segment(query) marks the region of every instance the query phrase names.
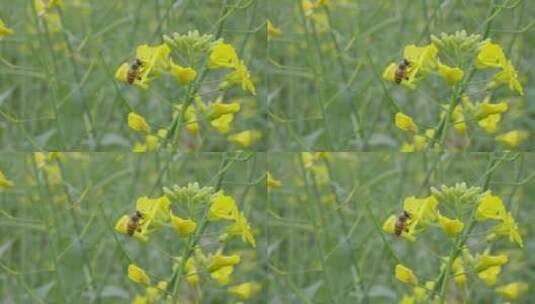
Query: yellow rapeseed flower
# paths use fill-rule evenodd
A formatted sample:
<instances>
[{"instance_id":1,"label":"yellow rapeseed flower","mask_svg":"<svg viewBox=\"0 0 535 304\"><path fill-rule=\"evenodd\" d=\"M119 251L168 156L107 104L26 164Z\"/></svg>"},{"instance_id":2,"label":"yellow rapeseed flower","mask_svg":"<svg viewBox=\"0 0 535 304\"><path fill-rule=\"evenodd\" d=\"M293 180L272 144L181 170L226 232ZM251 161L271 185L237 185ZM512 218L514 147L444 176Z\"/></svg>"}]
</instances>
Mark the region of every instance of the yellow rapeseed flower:
<instances>
[{"instance_id":1,"label":"yellow rapeseed flower","mask_svg":"<svg viewBox=\"0 0 535 304\"><path fill-rule=\"evenodd\" d=\"M463 260L461 257L457 257L452 264L452 270L454 274L454 280L459 286L463 286L466 285L467 279L466 271L465 270Z\"/></svg>"},{"instance_id":2,"label":"yellow rapeseed flower","mask_svg":"<svg viewBox=\"0 0 535 304\"><path fill-rule=\"evenodd\" d=\"M2 37L10 35L13 35L14 31L10 28L8 28L5 24L1 18L0 21L0 39L1 41Z\"/></svg>"},{"instance_id":3,"label":"yellow rapeseed flower","mask_svg":"<svg viewBox=\"0 0 535 304\"><path fill-rule=\"evenodd\" d=\"M496 292L509 300L516 300L523 296L525 294L526 294L529 289L529 285L527 283L521 282L514 282L506 285L500 286L496 288Z\"/></svg>"},{"instance_id":4,"label":"yellow rapeseed flower","mask_svg":"<svg viewBox=\"0 0 535 304\"><path fill-rule=\"evenodd\" d=\"M417 198L413 196L406 198L403 203L404 209L411 215L410 224L409 230L413 230L415 225L420 223L425 225L430 223L436 220L437 216L437 209L438 201L433 195L421 198Z\"/></svg>"},{"instance_id":5,"label":"yellow rapeseed flower","mask_svg":"<svg viewBox=\"0 0 535 304\"><path fill-rule=\"evenodd\" d=\"M234 220L238 215L238 211L237 206L235 200L231 196L227 196L222 193L215 195L211 202L208 213L208 220L212 221L219 220Z\"/></svg>"},{"instance_id":6,"label":"yellow rapeseed flower","mask_svg":"<svg viewBox=\"0 0 535 304\"><path fill-rule=\"evenodd\" d=\"M463 230L464 226L463 222L457 219L451 219L445 216L438 214L438 221L441 227L444 231L449 237L454 237Z\"/></svg>"},{"instance_id":7,"label":"yellow rapeseed flower","mask_svg":"<svg viewBox=\"0 0 535 304\"><path fill-rule=\"evenodd\" d=\"M462 105L457 105L452 112L451 118L454 129L460 134L465 134L467 126L465 120L463 109Z\"/></svg>"},{"instance_id":8,"label":"yellow rapeseed flower","mask_svg":"<svg viewBox=\"0 0 535 304\"><path fill-rule=\"evenodd\" d=\"M506 63L506 58L504 53L501 47L497 44L495 44L488 40L481 47L477 56L475 64L476 68L482 69L489 68L502 68Z\"/></svg>"},{"instance_id":9,"label":"yellow rapeseed flower","mask_svg":"<svg viewBox=\"0 0 535 304\"><path fill-rule=\"evenodd\" d=\"M225 42L220 42L213 48L209 56L208 67L212 69L225 68L233 68L239 63L239 59L237 54L233 46L229 44L223 43Z\"/></svg>"},{"instance_id":10,"label":"yellow rapeseed flower","mask_svg":"<svg viewBox=\"0 0 535 304\"><path fill-rule=\"evenodd\" d=\"M231 125L234 119L234 115L232 114L226 114L222 115L217 118L210 121L210 125L215 128L218 132L224 134L229 132L231 128Z\"/></svg>"},{"instance_id":11,"label":"yellow rapeseed flower","mask_svg":"<svg viewBox=\"0 0 535 304\"><path fill-rule=\"evenodd\" d=\"M510 148L515 148L517 147L523 142L529 138L529 134L527 131L521 130L513 130L496 136L496 140L504 144Z\"/></svg>"},{"instance_id":12,"label":"yellow rapeseed flower","mask_svg":"<svg viewBox=\"0 0 535 304\"><path fill-rule=\"evenodd\" d=\"M488 286L492 286L496 284L498 276L499 275L501 271L501 267L499 266L492 266L478 273L478 277Z\"/></svg>"},{"instance_id":13,"label":"yellow rapeseed flower","mask_svg":"<svg viewBox=\"0 0 535 304\"><path fill-rule=\"evenodd\" d=\"M395 126L404 131L416 133L418 129L416 125L411 117L401 112L397 112L395 116Z\"/></svg>"},{"instance_id":14,"label":"yellow rapeseed flower","mask_svg":"<svg viewBox=\"0 0 535 304\"><path fill-rule=\"evenodd\" d=\"M475 117L478 119L483 119L489 116L506 112L508 109L508 105L506 102L502 102L494 104L489 103L488 101L483 101L485 102L480 103L476 106L475 113Z\"/></svg>"},{"instance_id":15,"label":"yellow rapeseed flower","mask_svg":"<svg viewBox=\"0 0 535 304\"><path fill-rule=\"evenodd\" d=\"M281 181L278 180L273 177L270 172L267 172L267 187L268 191L271 191L272 189L281 187L282 184Z\"/></svg>"},{"instance_id":16,"label":"yellow rapeseed flower","mask_svg":"<svg viewBox=\"0 0 535 304\"><path fill-rule=\"evenodd\" d=\"M211 119L216 119L223 115L227 114L231 114L239 112L241 108L240 104L238 102L226 103L218 102L214 102L209 105L208 112L208 117Z\"/></svg>"},{"instance_id":17,"label":"yellow rapeseed flower","mask_svg":"<svg viewBox=\"0 0 535 304\"><path fill-rule=\"evenodd\" d=\"M267 34L268 40L270 40L281 35L282 33L281 29L278 28L274 26L270 20L268 18L267 23Z\"/></svg>"},{"instance_id":18,"label":"yellow rapeseed flower","mask_svg":"<svg viewBox=\"0 0 535 304\"><path fill-rule=\"evenodd\" d=\"M479 255L477 263L475 267L476 271L482 271L490 267L498 266L502 266L508 262L508 258L507 255L492 255L484 254L480 256Z\"/></svg>"},{"instance_id":19,"label":"yellow rapeseed flower","mask_svg":"<svg viewBox=\"0 0 535 304\"><path fill-rule=\"evenodd\" d=\"M261 288L261 284L260 284L256 282L248 282L237 285L228 288L229 293L238 297L242 300L247 300L251 298L259 292L260 292Z\"/></svg>"},{"instance_id":20,"label":"yellow rapeseed flower","mask_svg":"<svg viewBox=\"0 0 535 304\"><path fill-rule=\"evenodd\" d=\"M197 225L193 220L187 219L183 219L179 217L172 214L171 217L171 224L173 228L180 236L184 237L189 235L193 233L196 229Z\"/></svg>"},{"instance_id":21,"label":"yellow rapeseed flower","mask_svg":"<svg viewBox=\"0 0 535 304\"><path fill-rule=\"evenodd\" d=\"M233 266L224 266L226 267L222 267L215 271L210 273L211 278L215 280L219 285L224 286L229 284L230 282L230 277L234 270Z\"/></svg>"},{"instance_id":22,"label":"yellow rapeseed flower","mask_svg":"<svg viewBox=\"0 0 535 304\"><path fill-rule=\"evenodd\" d=\"M240 256L238 255L233 255L227 256L219 254L218 254L211 257L209 262L208 265L208 270L211 272L215 271L223 267L232 266L236 265L240 263Z\"/></svg>"},{"instance_id":23,"label":"yellow rapeseed flower","mask_svg":"<svg viewBox=\"0 0 535 304\"><path fill-rule=\"evenodd\" d=\"M503 218L502 223L498 224L493 230L495 234L499 236L501 235L508 236L510 241L517 243L521 247L523 247L523 243L518 226L511 213L507 213Z\"/></svg>"},{"instance_id":24,"label":"yellow rapeseed flower","mask_svg":"<svg viewBox=\"0 0 535 304\"><path fill-rule=\"evenodd\" d=\"M256 247L255 239L253 235L252 230L244 214L240 213L235 219L235 222L227 227L226 231L229 236L237 236L241 237L242 241L250 244L251 246Z\"/></svg>"},{"instance_id":25,"label":"yellow rapeseed flower","mask_svg":"<svg viewBox=\"0 0 535 304\"><path fill-rule=\"evenodd\" d=\"M494 81L498 84L508 84L510 91L515 91L521 95L523 95L523 88L521 84L518 79L518 74L515 68L509 60L501 71L494 76Z\"/></svg>"},{"instance_id":26,"label":"yellow rapeseed flower","mask_svg":"<svg viewBox=\"0 0 535 304\"><path fill-rule=\"evenodd\" d=\"M181 85L187 85L193 81L197 76L197 73L193 68L189 67L183 67L171 61L170 66L171 71L170 71L172 76L173 75Z\"/></svg>"},{"instance_id":27,"label":"yellow rapeseed flower","mask_svg":"<svg viewBox=\"0 0 535 304\"><path fill-rule=\"evenodd\" d=\"M150 133L150 129L151 130L150 126L146 121L144 117L134 112L130 112L128 115L128 126L135 131L140 132L146 133Z\"/></svg>"},{"instance_id":28,"label":"yellow rapeseed flower","mask_svg":"<svg viewBox=\"0 0 535 304\"><path fill-rule=\"evenodd\" d=\"M150 279L149 277L143 269L134 264L130 264L128 267L128 275L129 279L139 284L148 285L150 285Z\"/></svg>"},{"instance_id":29,"label":"yellow rapeseed flower","mask_svg":"<svg viewBox=\"0 0 535 304\"><path fill-rule=\"evenodd\" d=\"M440 74L446 81L448 85L452 86L458 83L464 76L464 72L462 69L455 67L450 67L438 61L438 69Z\"/></svg>"},{"instance_id":30,"label":"yellow rapeseed flower","mask_svg":"<svg viewBox=\"0 0 535 304\"><path fill-rule=\"evenodd\" d=\"M418 280L411 269L401 264L397 264L395 267L395 277L400 281L409 285L414 286L418 285Z\"/></svg>"},{"instance_id":31,"label":"yellow rapeseed flower","mask_svg":"<svg viewBox=\"0 0 535 304\"><path fill-rule=\"evenodd\" d=\"M228 140L241 146L245 148L252 146L255 142L261 138L261 134L259 131L255 130L247 130L228 136Z\"/></svg>"},{"instance_id":32,"label":"yellow rapeseed flower","mask_svg":"<svg viewBox=\"0 0 535 304\"><path fill-rule=\"evenodd\" d=\"M230 73L225 76L224 87L228 85L237 85L241 86L242 90L251 93L252 95L256 95L256 89L254 83L252 82L250 73L247 67L243 61L239 61L234 67L234 70Z\"/></svg>"},{"instance_id":33,"label":"yellow rapeseed flower","mask_svg":"<svg viewBox=\"0 0 535 304\"><path fill-rule=\"evenodd\" d=\"M7 178L1 170L0 172L0 190L2 189L6 189L10 188L14 186L14 182L8 179Z\"/></svg>"},{"instance_id":34,"label":"yellow rapeseed flower","mask_svg":"<svg viewBox=\"0 0 535 304\"><path fill-rule=\"evenodd\" d=\"M487 133L489 134L493 134L497 132L499 124L501 120L501 114L492 114L478 121L478 125Z\"/></svg>"},{"instance_id":35,"label":"yellow rapeseed flower","mask_svg":"<svg viewBox=\"0 0 535 304\"><path fill-rule=\"evenodd\" d=\"M485 220L501 220L506 216L506 211L503 203L500 197L487 193L480 200L476 212L476 220L482 221Z\"/></svg>"},{"instance_id":36,"label":"yellow rapeseed flower","mask_svg":"<svg viewBox=\"0 0 535 304\"><path fill-rule=\"evenodd\" d=\"M155 228L159 228L162 224L168 222L170 219L170 209L171 201L165 196L155 198L151 198L144 196L139 198L136 203L136 209L143 214L144 221L150 223L151 227Z\"/></svg>"}]
</instances>

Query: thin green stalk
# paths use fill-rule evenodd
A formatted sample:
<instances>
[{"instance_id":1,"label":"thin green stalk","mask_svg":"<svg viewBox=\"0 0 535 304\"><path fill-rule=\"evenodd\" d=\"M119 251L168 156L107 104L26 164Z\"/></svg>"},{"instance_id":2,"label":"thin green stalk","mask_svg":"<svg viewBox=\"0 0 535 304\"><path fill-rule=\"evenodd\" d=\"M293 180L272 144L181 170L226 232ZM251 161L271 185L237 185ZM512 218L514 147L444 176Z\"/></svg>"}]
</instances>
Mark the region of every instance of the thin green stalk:
<instances>
[{"instance_id":1,"label":"thin green stalk","mask_svg":"<svg viewBox=\"0 0 535 304\"><path fill-rule=\"evenodd\" d=\"M310 32L304 10L301 4L301 0L296 0L300 12L302 25L304 29L307 43L310 49L312 46L309 38L312 37L314 41L313 45L316 50L319 63L320 63L320 68L317 67L317 65L313 64L313 69L315 84L315 86L318 90L317 99L319 108L321 112L323 125L324 125L327 141L329 148L333 149L332 133L330 128L329 119L327 113L326 108L323 102L323 89L321 83L323 72L325 70L318 38L317 34L316 29L313 23L311 24L313 35ZM311 52L305 52L308 54Z\"/></svg>"},{"instance_id":2,"label":"thin green stalk","mask_svg":"<svg viewBox=\"0 0 535 304\"><path fill-rule=\"evenodd\" d=\"M325 254L322 246L318 239L314 243L319 256L320 264L322 269L322 273L326 284L327 293L330 303L335 303L332 291L333 287L332 283L326 263ZM310 187L304 164L302 159L300 155L298 155L298 160L302 174L303 181L307 190L311 188ZM317 224L315 220L312 217L311 211L307 208L304 208L307 210L307 214L312 223L314 230L315 237L318 238L318 232L322 230ZM316 203L316 209L320 203L318 194L313 194L309 192L308 194L310 199ZM325 227L325 225L322 226Z\"/></svg>"},{"instance_id":3,"label":"thin green stalk","mask_svg":"<svg viewBox=\"0 0 535 304\"><path fill-rule=\"evenodd\" d=\"M362 280L362 273L359 264L359 256L354 248L352 238L345 238L345 242L348 248L349 253L354 268L359 278L358 282L358 286L360 290L363 294L362 303L368 303L368 296ZM341 224L343 236L349 235L349 231L348 225L342 212L341 206L337 191L332 183L330 183L331 192L334 196L337 205L336 212ZM324 159L324 163L327 168L327 173L330 181L333 177L333 172L330 163L328 159Z\"/></svg>"}]
</instances>

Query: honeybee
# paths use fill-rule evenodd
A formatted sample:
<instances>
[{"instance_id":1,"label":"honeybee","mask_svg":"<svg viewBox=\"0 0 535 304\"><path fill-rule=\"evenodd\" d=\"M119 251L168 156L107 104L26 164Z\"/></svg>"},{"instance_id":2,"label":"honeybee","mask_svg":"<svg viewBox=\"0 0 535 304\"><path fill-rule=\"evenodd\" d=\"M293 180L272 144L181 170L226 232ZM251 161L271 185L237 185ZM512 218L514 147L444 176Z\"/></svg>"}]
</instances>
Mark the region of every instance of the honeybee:
<instances>
[{"instance_id":1,"label":"honeybee","mask_svg":"<svg viewBox=\"0 0 535 304\"><path fill-rule=\"evenodd\" d=\"M406 72L407 74L407 69L409 68L410 64L410 63L407 59L403 59L399 64L395 72L395 74L394 79L396 84L400 84L403 78L407 79Z\"/></svg>"},{"instance_id":2,"label":"honeybee","mask_svg":"<svg viewBox=\"0 0 535 304\"><path fill-rule=\"evenodd\" d=\"M127 234L132 237L136 230L140 230L139 228L140 220L143 219L143 215L138 211L137 211L131 215L128 222L127 223Z\"/></svg>"},{"instance_id":3,"label":"honeybee","mask_svg":"<svg viewBox=\"0 0 535 304\"><path fill-rule=\"evenodd\" d=\"M406 211L404 210L398 217L395 224L395 235L399 237L403 231L407 231L407 226L406 228L407 222L411 217L410 214Z\"/></svg>"},{"instance_id":4,"label":"honeybee","mask_svg":"<svg viewBox=\"0 0 535 304\"><path fill-rule=\"evenodd\" d=\"M143 64L141 60L137 58L136 58L132 64L131 65L127 73L127 83L129 84L133 84L136 79L140 79L140 68L141 68Z\"/></svg>"}]
</instances>

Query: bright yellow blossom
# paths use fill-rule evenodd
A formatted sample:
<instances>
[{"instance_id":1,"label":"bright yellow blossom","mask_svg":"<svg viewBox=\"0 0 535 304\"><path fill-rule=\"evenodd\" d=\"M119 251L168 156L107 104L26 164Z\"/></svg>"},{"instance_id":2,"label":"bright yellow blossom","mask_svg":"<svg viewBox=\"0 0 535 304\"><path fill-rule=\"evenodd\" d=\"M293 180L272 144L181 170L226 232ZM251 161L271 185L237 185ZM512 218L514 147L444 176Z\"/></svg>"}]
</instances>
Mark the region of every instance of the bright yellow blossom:
<instances>
[{"instance_id":1,"label":"bright yellow blossom","mask_svg":"<svg viewBox=\"0 0 535 304\"><path fill-rule=\"evenodd\" d=\"M239 63L239 59L237 54L233 46L229 44L223 43L225 42L220 42L213 48L209 57L208 68L214 69L223 68L233 68Z\"/></svg>"},{"instance_id":2,"label":"bright yellow blossom","mask_svg":"<svg viewBox=\"0 0 535 304\"><path fill-rule=\"evenodd\" d=\"M514 148L518 147L521 143L528 139L529 135L530 134L526 131L520 130L513 130L496 136L496 140L504 144L510 148Z\"/></svg>"},{"instance_id":3,"label":"bright yellow blossom","mask_svg":"<svg viewBox=\"0 0 535 304\"><path fill-rule=\"evenodd\" d=\"M235 222L227 227L226 231L229 236L237 236L241 237L242 241L250 244L251 246L256 247L256 243L250 226L244 214L240 213L235 219Z\"/></svg>"},{"instance_id":4,"label":"bright yellow blossom","mask_svg":"<svg viewBox=\"0 0 535 304\"><path fill-rule=\"evenodd\" d=\"M507 213L503 218L502 223L498 224L494 229L494 233L499 236L502 235L508 236L510 241L517 243L521 247L523 247L523 243L518 226L516 222L512 216L511 213Z\"/></svg>"},{"instance_id":5,"label":"bright yellow blossom","mask_svg":"<svg viewBox=\"0 0 535 304\"><path fill-rule=\"evenodd\" d=\"M139 132L150 133L150 127L148 123L146 122L145 118L138 114L134 112L130 112L128 115L128 126L135 131Z\"/></svg>"},{"instance_id":6,"label":"bright yellow blossom","mask_svg":"<svg viewBox=\"0 0 535 304\"><path fill-rule=\"evenodd\" d=\"M477 119L483 119L489 116L490 115L498 114L506 112L508 109L508 105L506 102L502 102L494 104L489 103L488 101L483 101L485 102L479 103L476 107L476 111L475 115Z\"/></svg>"},{"instance_id":7,"label":"bright yellow blossom","mask_svg":"<svg viewBox=\"0 0 535 304\"><path fill-rule=\"evenodd\" d=\"M259 131L255 130L247 130L228 136L228 140L241 146L245 148L249 147L254 144L257 140L261 138L261 134Z\"/></svg>"},{"instance_id":8,"label":"bright yellow blossom","mask_svg":"<svg viewBox=\"0 0 535 304\"><path fill-rule=\"evenodd\" d=\"M173 215L170 216L171 224L174 230L181 236L187 236L193 233L196 229L197 225L193 220L187 219L183 219L177 216Z\"/></svg>"},{"instance_id":9,"label":"bright yellow blossom","mask_svg":"<svg viewBox=\"0 0 535 304\"><path fill-rule=\"evenodd\" d=\"M451 86L457 84L464 76L464 72L462 69L455 67L450 67L438 61L438 69L441 76L446 80L447 84Z\"/></svg>"},{"instance_id":10,"label":"bright yellow blossom","mask_svg":"<svg viewBox=\"0 0 535 304\"><path fill-rule=\"evenodd\" d=\"M215 271L210 273L211 278L215 280L219 285L224 286L229 284L230 282L230 277L233 272L233 266L224 266L226 267L222 267Z\"/></svg>"},{"instance_id":11,"label":"bright yellow blossom","mask_svg":"<svg viewBox=\"0 0 535 304\"><path fill-rule=\"evenodd\" d=\"M248 282L240 284L230 287L229 286L228 292L238 297L242 300L247 300L251 298L258 293L261 289L261 284L254 282Z\"/></svg>"},{"instance_id":12,"label":"bright yellow blossom","mask_svg":"<svg viewBox=\"0 0 535 304\"><path fill-rule=\"evenodd\" d=\"M449 237L454 237L463 230L464 226L463 222L457 219L451 219L445 216L438 214L438 221L441 227L444 231Z\"/></svg>"},{"instance_id":13,"label":"bright yellow blossom","mask_svg":"<svg viewBox=\"0 0 535 304\"><path fill-rule=\"evenodd\" d=\"M416 133L418 129L416 125L411 117L401 112L397 112L395 116L395 126L404 131Z\"/></svg>"},{"instance_id":14,"label":"bright yellow blossom","mask_svg":"<svg viewBox=\"0 0 535 304\"><path fill-rule=\"evenodd\" d=\"M529 289L529 285L527 283L521 282L513 282L515 283L510 283L506 285L500 286L496 288L496 292L509 300L516 300L523 296L525 294L526 294Z\"/></svg>"},{"instance_id":15,"label":"bright yellow blossom","mask_svg":"<svg viewBox=\"0 0 535 304\"><path fill-rule=\"evenodd\" d=\"M504 66L506 62L505 54L500 46L491 42L487 40L480 49L476 59L475 66L480 69L489 68L500 68Z\"/></svg>"},{"instance_id":16,"label":"bright yellow blossom","mask_svg":"<svg viewBox=\"0 0 535 304\"><path fill-rule=\"evenodd\" d=\"M170 200L165 196L154 198L150 198L143 196L138 199L136 203L136 209L143 214L143 219L148 223L150 223L151 227L156 228L160 227L162 223L168 222L170 218Z\"/></svg>"},{"instance_id":17,"label":"bright yellow blossom","mask_svg":"<svg viewBox=\"0 0 535 304\"><path fill-rule=\"evenodd\" d=\"M492 134L496 133L498 129L499 123L501 120L501 114L492 114L478 121L478 125L488 134Z\"/></svg>"},{"instance_id":18,"label":"bright yellow blossom","mask_svg":"<svg viewBox=\"0 0 535 304\"><path fill-rule=\"evenodd\" d=\"M479 257L477 263L475 267L476 271L481 271L486 269L490 267L498 266L502 266L508 262L508 258L507 255L498 255L494 256L492 255L484 254L480 256Z\"/></svg>"},{"instance_id":19,"label":"bright yellow blossom","mask_svg":"<svg viewBox=\"0 0 535 304\"><path fill-rule=\"evenodd\" d=\"M239 61L234 67L234 70L230 73L225 76L224 86L231 85L237 85L241 86L242 90L251 93L252 95L256 95L256 89L254 84L251 79L250 73L247 67L243 61Z\"/></svg>"},{"instance_id":20,"label":"bright yellow blossom","mask_svg":"<svg viewBox=\"0 0 535 304\"><path fill-rule=\"evenodd\" d=\"M409 285L415 286L418 284L418 280L412 271L412 270L405 266L401 264L397 264L395 267L395 277L400 281Z\"/></svg>"},{"instance_id":21,"label":"bright yellow blossom","mask_svg":"<svg viewBox=\"0 0 535 304\"><path fill-rule=\"evenodd\" d=\"M217 118L210 121L210 125L215 128L218 132L224 134L229 132L231 128L231 125L234 119L234 115L232 114L226 114L222 115Z\"/></svg>"},{"instance_id":22,"label":"bright yellow blossom","mask_svg":"<svg viewBox=\"0 0 535 304\"><path fill-rule=\"evenodd\" d=\"M132 264L131 263L128 267L128 277L133 281L140 284L146 285L150 285L150 279L149 277L144 270L136 265Z\"/></svg>"},{"instance_id":23,"label":"bright yellow blossom","mask_svg":"<svg viewBox=\"0 0 535 304\"><path fill-rule=\"evenodd\" d=\"M234 220L238 215L238 211L235 200L231 196L227 196L223 194L218 194L214 196L211 202L208 213L208 220L212 221L219 220Z\"/></svg>"},{"instance_id":24,"label":"bright yellow blossom","mask_svg":"<svg viewBox=\"0 0 535 304\"><path fill-rule=\"evenodd\" d=\"M478 277L488 286L492 286L496 284L498 276L499 275L501 271L501 267L499 266L492 266L478 273Z\"/></svg>"},{"instance_id":25,"label":"bright yellow blossom","mask_svg":"<svg viewBox=\"0 0 535 304\"><path fill-rule=\"evenodd\" d=\"M521 95L523 95L523 88L521 84L518 79L518 74L515 68L509 60L501 71L494 76L494 81L498 84L507 84L510 90L518 92Z\"/></svg>"},{"instance_id":26,"label":"bright yellow blossom","mask_svg":"<svg viewBox=\"0 0 535 304\"><path fill-rule=\"evenodd\" d=\"M476 219L480 221L485 220L499 220L503 219L506 213L505 208L502 201L500 197L487 193L480 200L476 212Z\"/></svg>"},{"instance_id":27,"label":"bright yellow blossom","mask_svg":"<svg viewBox=\"0 0 535 304\"><path fill-rule=\"evenodd\" d=\"M226 103L218 102L214 102L209 105L208 113L208 117L211 119L216 119L223 115L227 114L231 114L239 112L241 108L240 104L238 102Z\"/></svg>"},{"instance_id":28,"label":"bright yellow blossom","mask_svg":"<svg viewBox=\"0 0 535 304\"><path fill-rule=\"evenodd\" d=\"M240 256L238 255L233 255L227 256L218 254L211 257L208 266L208 270L211 272L215 271L223 267L232 266L236 265L240 263Z\"/></svg>"},{"instance_id":29,"label":"bright yellow blossom","mask_svg":"<svg viewBox=\"0 0 535 304\"><path fill-rule=\"evenodd\" d=\"M197 73L193 68L189 67L183 67L171 61L170 66L171 71L170 71L172 76L173 75L181 85L187 85L193 81L197 76Z\"/></svg>"}]
</instances>

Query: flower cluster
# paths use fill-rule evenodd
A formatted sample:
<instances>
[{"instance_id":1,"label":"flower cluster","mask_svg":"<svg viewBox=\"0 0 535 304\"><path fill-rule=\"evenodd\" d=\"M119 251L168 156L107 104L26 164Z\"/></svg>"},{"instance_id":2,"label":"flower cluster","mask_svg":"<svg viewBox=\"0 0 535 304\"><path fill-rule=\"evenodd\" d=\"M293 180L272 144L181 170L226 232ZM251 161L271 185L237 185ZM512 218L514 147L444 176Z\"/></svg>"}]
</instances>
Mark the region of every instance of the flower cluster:
<instances>
[{"instance_id":1,"label":"flower cluster","mask_svg":"<svg viewBox=\"0 0 535 304\"><path fill-rule=\"evenodd\" d=\"M117 232L131 236L143 242L148 242L150 236L165 228L172 229L188 249L181 255L172 257L171 266L172 273L169 280L154 280L151 275L136 264L129 264L128 269L128 276L132 281L145 287L145 294L135 296L134 303L157 303L165 296L173 298L183 275L191 289L203 284L216 284L220 286L228 286L233 282L232 277L235 267L241 263L241 256L237 254L224 254L224 245L236 237L253 247L257 245L250 225L244 213L240 212L234 199L220 191L216 191L211 187L201 187L196 183L191 183L185 186L175 186L163 189L164 195L156 198L140 197L136 203L136 212L131 215L123 215L117 222L115 228ZM252 281L228 287L227 292L243 300L250 298L260 290L260 284ZM218 232L221 246L217 249L209 248L202 243L215 233L207 233L208 226L214 226ZM225 225L215 225L220 222Z\"/></svg>"},{"instance_id":2,"label":"flower cluster","mask_svg":"<svg viewBox=\"0 0 535 304\"><path fill-rule=\"evenodd\" d=\"M493 93L500 85L507 85L510 91L523 95L523 89L516 70L511 61L507 59L500 45L494 43L489 39L483 41L479 35L468 35L463 31L459 31L452 35L442 33L439 37L431 36L431 43L421 46L409 45L404 48L403 57L409 65L393 63L388 65L383 73L383 78L388 81L398 82L402 85L411 89L416 89L422 81L432 75L438 75L443 79L446 85L452 87L449 102L440 106L439 111L439 122L435 128L428 128L419 134L417 125L410 116L402 112L395 113L395 123L397 127L408 134L410 140L402 144L401 151L406 152L422 151L428 148L441 149L450 124L456 134L451 135L451 148L465 148L470 142L469 130L479 128L486 134L495 135L495 140L503 144L508 148L515 148L528 138L529 134L522 130L513 130L496 135L499 129L503 114L509 110L510 104L507 100L499 99L493 102ZM485 78L474 82L470 82L476 74L486 77L486 70L492 71L491 79ZM471 99L473 95L481 95L481 101L475 102Z\"/></svg>"},{"instance_id":3,"label":"flower cluster","mask_svg":"<svg viewBox=\"0 0 535 304\"><path fill-rule=\"evenodd\" d=\"M161 44L152 46L146 45L141 45L136 48L136 60L132 63L126 62L120 65L115 74L117 80L132 84L143 89L148 89L155 80L167 75L174 79L185 94L177 103L173 103L170 113L172 121L167 128L158 128L153 134L149 124L141 114L134 112L128 113L128 124L130 128L144 136L143 142L135 144L134 151L139 152L152 151L168 147L168 143L176 138L180 128L183 124L192 137L200 137L200 127L204 125L221 134L230 133L235 116L241 109L241 105L237 100L233 102L224 102L225 95L232 87L240 87L243 91L252 95L256 95L256 89L251 77L249 70L244 61L240 59L234 47L220 39L216 40L212 35L201 35L195 30L183 35L176 33L169 36L165 35ZM202 96L199 92L204 80L209 72L219 72L214 74L219 75L223 74L223 78L215 88L206 88L218 95L210 102L204 101ZM228 136L227 140L243 147L249 147L261 138L261 133L256 130L246 130ZM210 86L215 82L209 81L203 85Z\"/></svg>"},{"instance_id":4,"label":"flower cluster","mask_svg":"<svg viewBox=\"0 0 535 304\"><path fill-rule=\"evenodd\" d=\"M447 286L447 277L451 277L458 287L463 287L467 285L473 273L473 280L479 280L487 286L491 287L496 285L503 266L510 260L506 254L492 254L490 244L498 238L504 236L517 245L523 247L522 239L518 226L511 213L507 211L501 199L488 191L483 192L479 187L467 187L465 183L460 183L453 186L443 186L431 189L432 195L421 198L412 196L405 199L403 204L404 211L410 215L403 224L396 215L389 216L383 224L383 231L393 234L401 227L400 237L415 242L418 235L434 227L439 228L447 238L452 239L451 246L459 246L459 250L452 249L450 255L441 258L440 275L436 280L428 280L422 283L408 266L401 264L395 265L394 277L412 288L412 294L404 296L401 303L428 303L429 299L433 300L438 290ZM490 227L483 225L487 238L488 246L479 254L473 255L467 241L470 236L477 237L473 232L476 225L484 222L493 223ZM496 292L509 299L515 299L526 292L525 283L516 282L496 288Z\"/></svg>"}]
</instances>

